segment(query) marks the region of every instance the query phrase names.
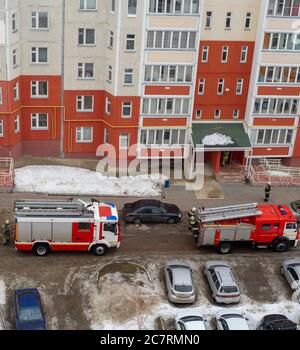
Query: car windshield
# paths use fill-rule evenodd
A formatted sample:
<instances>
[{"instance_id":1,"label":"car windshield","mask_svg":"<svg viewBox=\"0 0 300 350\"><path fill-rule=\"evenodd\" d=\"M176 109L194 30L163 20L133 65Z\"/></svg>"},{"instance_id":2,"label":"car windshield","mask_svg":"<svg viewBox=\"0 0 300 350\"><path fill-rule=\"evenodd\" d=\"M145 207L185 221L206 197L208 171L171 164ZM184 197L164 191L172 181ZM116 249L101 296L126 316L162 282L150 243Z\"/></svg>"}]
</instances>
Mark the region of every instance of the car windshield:
<instances>
[{"instance_id":1,"label":"car windshield","mask_svg":"<svg viewBox=\"0 0 300 350\"><path fill-rule=\"evenodd\" d=\"M223 286L222 288L221 286L220 292L223 293L237 293L238 291L237 287L233 286Z\"/></svg>"},{"instance_id":2,"label":"car windshield","mask_svg":"<svg viewBox=\"0 0 300 350\"><path fill-rule=\"evenodd\" d=\"M174 287L175 291L183 293L192 292L193 288L191 285L175 285Z\"/></svg>"},{"instance_id":3,"label":"car windshield","mask_svg":"<svg viewBox=\"0 0 300 350\"><path fill-rule=\"evenodd\" d=\"M239 318L243 319L244 317L242 315L236 314L225 314L227 315L222 315L222 318L225 319L235 318Z\"/></svg>"},{"instance_id":4,"label":"car windshield","mask_svg":"<svg viewBox=\"0 0 300 350\"><path fill-rule=\"evenodd\" d=\"M29 322L42 320L42 314L40 308L36 306L36 307L21 308L19 311L19 320L23 322Z\"/></svg>"},{"instance_id":5,"label":"car windshield","mask_svg":"<svg viewBox=\"0 0 300 350\"><path fill-rule=\"evenodd\" d=\"M203 321L203 318L199 316L188 316L181 318L182 321L186 323L189 322Z\"/></svg>"},{"instance_id":6,"label":"car windshield","mask_svg":"<svg viewBox=\"0 0 300 350\"><path fill-rule=\"evenodd\" d=\"M292 209L295 211L300 213L300 201L296 201L296 202L291 203Z\"/></svg>"}]
</instances>

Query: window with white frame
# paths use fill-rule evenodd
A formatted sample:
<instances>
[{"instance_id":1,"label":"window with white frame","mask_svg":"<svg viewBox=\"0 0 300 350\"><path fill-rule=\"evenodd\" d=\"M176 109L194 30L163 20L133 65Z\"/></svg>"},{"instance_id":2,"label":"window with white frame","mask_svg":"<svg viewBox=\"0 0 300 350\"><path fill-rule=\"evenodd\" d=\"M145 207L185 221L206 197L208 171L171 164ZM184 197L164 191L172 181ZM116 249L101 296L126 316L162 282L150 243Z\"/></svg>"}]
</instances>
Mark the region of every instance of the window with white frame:
<instances>
[{"instance_id":1,"label":"window with white frame","mask_svg":"<svg viewBox=\"0 0 300 350\"><path fill-rule=\"evenodd\" d=\"M181 146L185 145L186 141L186 130L182 129L142 129L140 137L140 144L146 146L170 146L168 147L175 146Z\"/></svg>"},{"instance_id":2,"label":"window with white frame","mask_svg":"<svg viewBox=\"0 0 300 350\"><path fill-rule=\"evenodd\" d=\"M133 69L125 69L124 74L124 85L132 85L133 83Z\"/></svg>"},{"instance_id":3,"label":"window with white frame","mask_svg":"<svg viewBox=\"0 0 300 350\"><path fill-rule=\"evenodd\" d=\"M228 59L229 46L228 48L228 46L224 46L222 49L221 60L222 63L227 63Z\"/></svg>"},{"instance_id":4,"label":"window with white frame","mask_svg":"<svg viewBox=\"0 0 300 350\"><path fill-rule=\"evenodd\" d=\"M233 119L238 119L239 117L239 112L241 112L237 109L235 110L233 110Z\"/></svg>"},{"instance_id":5,"label":"window with white frame","mask_svg":"<svg viewBox=\"0 0 300 350\"><path fill-rule=\"evenodd\" d=\"M203 46L202 51L202 57L201 61L204 63L208 62L209 51L209 47L210 46L207 45Z\"/></svg>"},{"instance_id":6,"label":"window with white frame","mask_svg":"<svg viewBox=\"0 0 300 350\"><path fill-rule=\"evenodd\" d=\"M94 63L78 63L78 79L94 79Z\"/></svg>"},{"instance_id":7,"label":"window with white frame","mask_svg":"<svg viewBox=\"0 0 300 350\"><path fill-rule=\"evenodd\" d=\"M95 29L79 28L78 31L78 44L81 45L95 45Z\"/></svg>"},{"instance_id":8,"label":"window with white frame","mask_svg":"<svg viewBox=\"0 0 300 350\"><path fill-rule=\"evenodd\" d=\"M0 120L0 137L3 137L4 135L4 127L3 120Z\"/></svg>"},{"instance_id":9,"label":"window with white frame","mask_svg":"<svg viewBox=\"0 0 300 350\"><path fill-rule=\"evenodd\" d=\"M48 96L48 81L31 81L31 97L34 98L47 98Z\"/></svg>"},{"instance_id":10,"label":"window with white frame","mask_svg":"<svg viewBox=\"0 0 300 350\"><path fill-rule=\"evenodd\" d=\"M246 30L251 28L251 18L252 14L249 12L247 12L246 15L245 24L245 28Z\"/></svg>"},{"instance_id":11,"label":"window with white frame","mask_svg":"<svg viewBox=\"0 0 300 350\"><path fill-rule=\"evenodd\" d=\"M126 37L126 51L135 51L135 42L136 38L135 34L127 34Z\"/></svg>"},{"instance_id":12,"label":"window with white frame","mask_svg":"<svg viewBox=\"0 0 300 350\"><path fill-rule=\"evenodd\" d=\"M226 17L225 24L225 28L226 30L230 30L231 28L232 13L231 12L227 12Z\"/></svg>"},{"instance_id":13,"label":"window with white frame","mask_svg":"<svg viewBox=\"0 0 300 350\"><path fill-rule=\"evenodd\" d=\"M97 10L97 0L80 0L80 10L85 11L93 11Z\"/></svg>"},{"instance_id":14,"label":"window with white frame","mask_svg":"<svg viewBox=\"0 0 300 350\"><path fill-rule=\"evenodd\" d=\"M248 50L248 46L243 46L241 50L240 64L241 63L246 63L247 61Z\"/></svg>"},{"instance_id":15,"label":"window with white frame","mask_svg":"<svg viewBox=\"0 0 300 350\"><path fill-rule=\"evenodd\" d=\"M263 49L266 50L290 51L300 51L300 35L297 31L296 33L265 33L265 36L263 45Z\"/></svg>"},{"instance_id":16,"label":"window with white frame","mask_svg":"<svg viewBox=\"0 0 300 350\"><path fill-rule=\"evenodd\" d=\"M171 98L144 98L143 100L142 115L173 115L175 116L188 115L190 110L190 98L175 98L169 97Z\"/></svg>"},{"instance_id":17,"label":"window with white frame","mask_svg":"<svg viewBox=\"0 0 300 350\"><path fill-rule=\"evenodd\" d=\"M93 141L93 127L77 127L76 130L76 143L92 143Z\"/></svg>"},{"instance_id":18,"label":"window with white frame","mask_svg":"<svg viewBox=\"0 0 300 350\"><path fill-rule=\"evenodd\" d=\"M132 102L124 101L122 104L122 117L125 118L131 118L132 114Z\"/></svg>"},{"instance_id":19,"label":"window with white frame","mask_svg":"<svg viewBox=\"0 0 300 350\"><path fill-rule=\"evenodd\" d=\"M149 13L153 14L164 14L183 15L198 14L199 12L199 4L200 0L150 0L149 3Z\"/></svg>"},{"instance_id":20,"label":"window with white frame","mask_svg":"<svg viewBox=\"0 0 300 350\"><path fill-rule=\"evenodd\" d=\"M104 128L104 133L103 142L104 144L108 144L109 142L109 132L107 128Z\"/></svg>"},{"instance_id":21,"label":"window with white frame","mask_svg":"<svg viewBox=\"0 0 300 350\"><path fill-rule=\"evenodd\" d=\"M253 114L258 115L268 115L272 116L277 115L297 115L298 111L299 101L299 99L285 98L281 97L283 98L257 98L255 101Z\"/></svg>"},{"instance_id":22,"label":"window with white frame","mask_svg":"<svg viewBox=\"0 0 300 350\"><path fill-rule=\"evenodd\" d=\"M115 13L115 7L116 9L115 4L115 0L110 0L110 11L111 13Z\"/></svg>"},{"instance_id":23,"label":"window with white frame","mask_svg":"<svg viewBox=\"0 0 300 350\"><path fill-rule=\"evenodd\" d=\"M35 11L31 12L31 29L48 29L49 25L48 20L48 12L40 12Z\"/></svg>"},{"instance_id":24,"label":"window with white frame","mask_svg":"<svg viewBox=\"0 0 300 350\"><path fill-rule=\"evenodd\" d=\"M201 119L202 117L202 109L197 109L195 114L195 118L197 119Z\"/></svg>"},{"instance_id":25,"label":"window with white frame","mask_svg":"<svg viewBox=\"0 0 300 350\"><path fill-rule=\"evenodd\" d=\"M164 82L173 83L171 82L179 83L183 82L188 83L192 82L193 72L193 66L169 65L147 65L145 68L145 82Z\"/></svg>"},{"instance_id":26,"label":"window with white frame","mask_svg":"<svg viewBox=\"0 0 300 350\"><path fill-rule=\"evenodd\" d=\"M1 86L0 87L0 105L4 104L3 103L3 90Z\"/></svg>"},{"instance_id":27,"label":"window with white frame","mask_svg":"<svg viewBox=\"0 0 300 350\"><path fill-rule=\"evenodd\" d=\"M256 145L288 145L292 144L293 140L294 130L292 129L259 129L257 130L252 130L251 134L251 138L252 142Z\"/></svg>"},{"instance_id":28,"label":"window with white frame","mask_svg":"<svg viewBox=\"0 0 300 350\"><path fill-rule=\"evenodd\" d=\"M110 114L111 112L111 102L109 97L106 97L105 104L105 112L106 114Z\"/></svg>"},{"instance_id":29,"label":"window with white frame","mask_svg":"<svg viewBox=\"0 0 300 350\"><path fill-rule=\"evenodd\" d=\"M200 80L199 78L199 82L198 93L200 95L204 95L205 85L205 79L201 78Z\"/></svg>"},{"instance_id":30,"label":"window with white frame","mask_svg":"<svg viewBox=\"0 0 300 350\"><path fill-rule=\"evenodd\" d=\"M243 91L243 79L239 79L237 80L236 89L236 95L242 95Z\"/></svg>"},{"instance_id":31,"label":"window with white frame","mask_svg":"<svg viewBox=\"0 0 300 350\"><path fill-rule=\"evenodd\" d=\"M80 112L92 112L94 109L94 96L77 96L76 101L77 99L77 111Z\"/></svg>"},{"instance_id":32,"label":"window with white frame","mask_svg":"<svg viewBox=\"0 0 300 350\"><path fill-rule=\"evenodd\" d=\"M224 79L219 79L218 82L217 95L223 95L224 91Z\"/></svg>"},{"instance_id":33,"label":"window with white frame","mask_svg":"<svg viewBox=\"0 0 300 350\"><path fill-rule=\"evenodd\" d=\"M108 43L108 47L111 49L113 48L114 42L114 33L113 31L109 31Z\"/></svg>"},{"instance_id":34,"label":"window with white frame","mask_svg":"<svg viewBox=\"0 0 300 350\"><path fill-rule=\"evenodd\" d=\"M15 84L13 88L14 101L20 100L19 99L19 83L15 83Z\"/></svg>"},{"instance_id":35,"label":"window with white frame","mask_svg":"<svg viewBox=\"0 0 300 350\"><path fill-rule=\"evenodd\" d=\"M15 133L19 133L20 131L20 117L18 114L16 117L15 115L14 124Z\"/></svg>"},{"instance_id":36,"label":"window with white frame","mask_svg":"<svg viewBox=\"0 0 300 350\"><path fill-rule=\"evenodd\" d=\"M12 53L12 57L13 65L14 68L17 67L18 63L17 49L13 49Z\"/></svg>"},{"instance_id":37,"label":"window with white frame","mask_svg":"<svg viewBox=\"0 0 300 350\"><path fill-rule=\"evenodd\" d=\"M216 109L214 113L214 118L216 119L220 119L221 115L221 110L220 109Z\"/></svg>"},{"instance_id":38,"label":"window with white frame","mask_svg":"<svg viewBox=\"0 0 300 350\"><path fill-rule=\"evenodd\" d=\"M31 129L34 130L47 130L48 128L48 114L46 113L35 113L31 114Z\"/></svg>"},{"instance_id":39,"label":"window with white frame","mask_svg":"<svg viewBox=\"0 0 300 350\"><path fill-rule=\"evenodd\" d=\"M196 48L196 31L147 31L147 49L185 49L187 50Z\"/></svg>"},{"instance_id":40,"label":"window with white frame","mask_svg":"<svg viewBox=\"0 0 300 350\"><path fill-rule=\"evenodd\" d=\"M294 67L286 66L260 66L259 80L257 80L261 83L276 84L280 83L285 84L300 84L300 67L298 66L292 66Z\"/></svg>"},{"instance_id":41,"label":"window with white frame","mask_svg":"<svg viewBox=\"0 0 300 350\"><path fill-rule=\"evenodd\" d=\"M137 0L128 0L128 15L132 16L136 16L137 12Z\"/></svg>"},{"instance_id":42,"label":"window with white frame","mask_svg":"<svg viewBox=\"0 0 300 350\"><path fill-rule=\"evenodd\" d=\"M268 15L268 16L272 16L281 17L281 16L286 17L300 17L300 1L298 0L269 0Z\"/></svg>"},{"instance_id":43,"label":"window with white frame","mask_svg":"<svg viewBox=\"0 0 300 350\"><path fill-rule=\"evenodd\" d=\"M12 31L13 33L17 32L18 28L17 27L17 14L15 13L13 13L11 19Z\"/></svg>"},{"instance_id":44,"label":"window with white frame","mask_svg":"<svg viewBox=\"0 0 300 350\"><path fill-rule=\"evenodd\" d=\"M205 29L211 29L212 21L212 11L207 11L206 14Z\"/></svg>"},{"instance_id":45,"label":"window with white frame","mask_svg":"<svg viewBox=\"0 0 300 350\"><path fill-rule=\"evenodd\" d=\"M128 149L130 144L129 139L130 139L130 135L127 133L121 133L119 137L119 145L120 149Z\"/></svg>"},{"instance_id":46,"label":"window with white frame","mask_svg":"<svg viewBox=\"0 0 300 350\"><path fill-rule=\"evenodd\" d=\"M107 81L108 83L112 83L112 75L113 71L112 70L112 66L110 65L108 65L107 76Z\"/></svg>"},{"instance_id":47,"label":"window with white frame","mask_svg":"<svg viewBox=\"0 0 300 350\"><path fill-rule=\"evenodd\" d=\"M35 63L43 64L48 63L48 48L40 47L32 47L31 50L31 63Z\"/></svg>"}]
</instances>

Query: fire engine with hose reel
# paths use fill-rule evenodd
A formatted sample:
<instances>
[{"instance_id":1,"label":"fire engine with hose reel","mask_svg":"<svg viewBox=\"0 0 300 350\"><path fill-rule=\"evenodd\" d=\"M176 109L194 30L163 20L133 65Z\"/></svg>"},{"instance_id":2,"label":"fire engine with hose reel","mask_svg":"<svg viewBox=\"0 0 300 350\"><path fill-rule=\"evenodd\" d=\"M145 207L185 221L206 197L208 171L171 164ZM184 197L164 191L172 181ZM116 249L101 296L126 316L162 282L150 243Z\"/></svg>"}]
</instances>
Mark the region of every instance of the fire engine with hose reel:
<instances>
[{"instance_id":1,"label":"fire engine with hose reel","mask_svg":"<svg viewBox=\"0 0 300 350\"><path fill-rule=\"evenodd\" d=\"M249 242L253 247L260 248L271 248L277 252L283 252L297 245L299 237L299 231L296 218L288 206L284 205L259 205L256 203L245 204L205 209L197 211L197 217L199 224L198 246L215 246L220 254L228 254L236 243Z\"/></svg>"},{"instance_id":2,"label":"fire engine with hose reel","mask_svg":"<svg viewBox=\"0 0 300 350\"><path fill-rule=\"evenodd\" d=\"M39 256L44 256L53 251L88 251L100 256L105 254L109 248L118 248L120 245L120 228L117 209L115 204L102 202L93 199L88 203L80 200L76 201L72 200L60 201L40 201L22 200L14 202L15 226L15 249L22 251L32 251Z\"/></svg>"}]
</instances>

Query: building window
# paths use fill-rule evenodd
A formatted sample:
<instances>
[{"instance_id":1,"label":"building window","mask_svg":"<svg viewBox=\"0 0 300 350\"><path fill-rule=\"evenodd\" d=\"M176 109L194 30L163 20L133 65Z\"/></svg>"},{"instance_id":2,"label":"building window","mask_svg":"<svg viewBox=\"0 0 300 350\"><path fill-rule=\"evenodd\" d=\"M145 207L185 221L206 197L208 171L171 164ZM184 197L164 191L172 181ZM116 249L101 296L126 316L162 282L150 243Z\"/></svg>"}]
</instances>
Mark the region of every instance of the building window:
<instances>
[{"instance_id":1,"label":"building window","mask_svg":"<svg viewBox=\"0 0 300 350\"><path fill-rule=\"evenodd\" d=\"M224 79L219 79L218 82L217 95L223 95L224 91Z\"/></svg>"},{"instance_id":2,"label":"building window","mask_svg":"<svg viewBox=\"0 0 300 350\"><path fill-rule=\"evenodd\" d=\"M147 48L154 49L184 49L188 50L196 48L196 32L182 31L147 31Z\"/></svg>"},{"instance_id":3,"label":"building window","mask_svg":"<svg viewBox=\"0 0 300 350\"><path fill-rule=\"evenodd\" d=\"M108 46L111 50L113 48L114 40L114 33L113 31L109 31Z\"/></svg>"},{"instance_id":4,"label":"building window","mask_svg":"<svg viewBox=\"0 0 300 350\"><path fill-rule=\"evenodd\" d=\"M133 34L127 34L126 39L126 51L134 51L135 49L135 40L136 36Z\"/></svg>"},{"instance_id":5,"label":"building window","mask_svg":"<svg viewBox=\"0 0 300 350\"><path fill-rule=\"evenodd\" d=\"M137 12L137 0L128 0L128 15L132 16L136 16Z\"/></svg>"},{"instance_id":6,"label":"building window","mask_svg":"<svg viewBox=\"0 0 300 350\"><path fill-rule=\"evenodd\" d=\"M199 83L198 94L200 95L204 95L205 87L205 79L199 79Z\"/></svg>"},{"instance_id":7,"label":"building window","mask_svg":"<svg viewBox=\"0 0 300 350\"><path fill-rule=\"evenodd\" d=\"M13 91L14 97L14 101L20 100L19 99L19 83L16 83L14 86Z\"/></svg>"},{"instance_id":8,"label":"building window","mask_svg":"<svg viewBox=\"0 0 300 350\"><path fill-rule=\"evenodd\" d=\"M298 0L285 0L287 1L281 0L270 0L269 3L268 12L268 16L273 16L296 17L300 17L300 1Z\"/></svg>"},{"instance_id":9,"label":"building window","mask_svg":"<svg viewBox=\"0 0 300 350\"><path fill-rule=\"evenodd\" d=\"M93 141L93 127L77 127L76 130L76 142L79 143L92 143Z\"/></svg>"},{"instance_id":10,"label":"building window","mask_svg":"<svg viewBox=\"0 0 300 350\"><path fill-rule=\"evenodd\" d=\"M207 46L203 46L202 53L202 62L204 63L208 62L209 50L209 46L205 45Z\"/></svg>"},{"instance_id":11,"label":"building window","mask_svg":"<svg viewBox=\"0 0 300 350\"><path fill-rule=\"evenodd\" d=\"M216 119L220 119L221 115L221 110L217 109L216 109L214 113L214 118Z\"/></svg>"},{"instance_id":12,"label":"building window","mask_svg":"<svg viewBox=\"0 0 300 350\"><path fill-rule=\"evenodd\" d=\"M201 119L202 117L202 109L197 109L196 112L195 118L197 119Z\"/></svg>"},{"instance_id":13,"label":"building window","mask_svg":"<svg viewBox=\"0 0 300 350\"><path fill-rule=\"evenodd\" d=\"M231 12L227 12L226 16L225 27L226 30L230 30L231 28L231 24L232 14Z\"/></svg>"},{"instance_id":14,"label":"building window","mask_svg":"<svg viewBox=\"0 0 300 350\"><path fill-rule=\"evenodd\" d=\"M178 15L185 14L183 15L192 14L198 14L199 12L199 0L150 0L149 3L149 13L168 14L173 14Z\"/></svg>"},{"instance_id":15,"label":"building window","mask_svg":"<svg viewBox=\"0 0 300 350\"><path fill-rule=\"evenodd\" d=\"M92 112L94 109L94 96L77 96L77 112Z\"/></svg>"},{"instance_id":16,"label":"building window","mask_svg":"<svg viewBox=\"0 0 300 350\"><path fill-rule=\"evenodd\" d=\"M262 99L258 98L255 100L254 109L254 114L263 115L268 115L272 116L277 115L296 115L298 110L299 101L298 99L284 98L266 98Z\"/></svg>"},{"instance_id":17,"label":"building window","mask_svg":"<svg viewBox=\"0 0 300 350\"><path fill-rule=\"evenodd\" d=\"M46 81L31 81L31 98L47 98L48 96L48 82Z\"/></svg>"},{"instance_id":18,"label":"building window","mask_svg":"<svg viewBox=\"0 0 300 350\"><path fill-rule=\"evenodd\" d=\"M223 63L227 63L228 59L228 54L229 48L228 46L224 46L222 49L221 62Z\"/></svg>"},{"instance_id":19,"label":"building window","mask_svg":"<svg viewBox=\"0 0 300 350\"><path fill-rule=\"evenodd\" d=\"M12 57L13 65L14 68L17 67L18 63L17 50L18 49L13 49L12 53Z\"/></svg>"},{"instance_id":20,"label":"building window","mask_svg":"<svg viewBox=\"0 0 300 350\"><path fill-rule=\"evenodd\" d=\"M1 86L0 88L0 105L4 104L3 103L3 90Z\"/></svg>"},{"instance_id":21,"label":"building window","mask_svg":"<svg viewBox=\"0 0 300 350\"><path fill-rule=\"evenodd\" d=\"M300 82L300 67L276 66L262 66L260 69L259 78L259 82L262 83L273 83L277 84L280 83L287 84L285 83L294 84L299 84Z\"/></svg>"},{"instance_id":22,"label":"building window","mask_svg":"<svg viewBox=\"0 0 300 350\"><path fill-rule=\"evenodd\" d=\"M212 11L207 11L206 14L206 16L205 29L211 29L212 19Z\"/></svg>"},{"instance_id":23,"label":"building window","mask_svg":"<svg viewBox=\"0 0 300 350\"><path fill-rule=\"evenodd\" d=\"M32 48L31 49L31 63L44 63L42 64L48 63L48 49L46 48L41 47L37 48L38 47L34 47Z\"/></svg>"},{"instance_id":24,"label":"building window","mask_svg":"<svg viewBox=\"0 0 300 350\"><path fill-rule=\"evenodd\" d=\"M251 139L255 141L253 142L257 145L288 145L292 144L293 139L294 131L293 129L261 129L259 130L252 130L252 132Z\"/></svg>"},{"instance_id":25,"label":"building window","mask_svg":"<svg viewBox=\"0 0 300 350\"><path fill-rule=\"evenodd\" d=\"M241 52L240 63L246 63L247 61L248 50L248 46L243 46Z\"/></svg>"},{"instance_id":26,"label":"building window","mask_svg":"<svg viewBox=\"0 0 300 350\"><path fill-rule=\"evenodd\" d=\"M14 123L15 133L19 133L20 131L20 119L19 115L17 115L14 120Z\"/></svg>"},{"instance_id":27,"label":"building window","mask_svg":"<svg viewBox=\"0 0 300 350\"><path fill-rule=\"evenodd\" d=\"M129 141L130 135L127 133L121 133L119 139L119 145L120 149L128 149L129 147Z\"/></svg>"},{"instance_id":28,"label":"building window","mask_svg":"<svg viewBox=\"0 0 300 350\"><path fill-rule=\"evenodd\" d=\"M180 116L189 114L190 106L190 99L186 98L143 98L142 113L144 115L169 115Z\"/></svg>"},{"instance_id":29,"label":"building window","mask_svg":"<svg viewBox=\"0 0 300 350\"><path fill-rule=\"evenodd\" d=\"M246 16L245 25L245 29L250 29L251 27L251 13L249 12L247 12Z\"/></svg>"},{"instance_id":30,"label":"building window","mask_svg":"<svg viewBox=\"0 0 300 350\"><path fill-rule=\"evenodd\" d=\"M48 114L44 113L33 113L35 114L31 114L31 129L33 130L37 130L41 129L46 130L48 129Z\"/></svg>"},{"instance_id":31,"label":"building window","mask_svg":"<svg viewBox=\"0 0 300 350\"><path fill-rule=\"evenodd\" d=\"M78 63L78 79L94 79L94 63Z\"/></svg>"},{"instance_id":32,"label":"building window","mask_svg":"<svg viewBox=\"0 0 300 350\"><path fill-rule=\"evenodd\" d=\"M107 128L104 128L104 135L103 142L104 144L108 144L109 142L109 132Z\"/></svg>"},{"instance_id":33,"label":"building window","mask_svg":"<svg viewBox=\"0 0 300 350\"><path fill-rule=\"evenodd\" d=\"M31 15L31 29L48 29L48 13L46 12L32 12Z\"/></svg>"},{"instance_id":34,"label":"building window","mask_svg":"<svg viewBox=\"0 0 300 350\"><path fill-rule=\"evenodd\" d=\"M79 29L78 30L78 44L81 45L95 45L95 29L91 29L81 28Z\"/></svg>"},{"instance_id":35,"label":"building window","mask_svg":"<svg viewBox=\"0 0 300 350\"><path fill-rule=\"evenodd\" d=\"M14 14L13 12L11 21L12 25L12 31L13 33L17 32L18 28L17 27L17 16L15 12Z\"/></svg>"},{"instance_id":36,"label":"building window","mask_svg":"<svg viewBox=\"0 0 300 350\"><path fill-rule=\"evenodd\" d=\"M175 82L179 83L184 82L188 83L192 82L193 70L192 66L170 65L172 66L166 65L147 65L145 68L145 82L171 82L169 83Z\"/></svg>"},{"instance_id":37,"label":"building window","mask_svg":"<svg viewBox=\"0 0 300 350\"><path fill-rule=\"evenodd\" d=\"M133 83L133 69L125 69L124 76L124 84L127 85L132 85Z\"/></svg>"},{"instance_id":38,"label":"building window","mask_svg":"<svg viewBox=\"0 0 300 350\"><path fill-rule=\"evenodd\" d=\"M239 112L241 111L237 110L233 110L233 119L238 119L239 117Z\"/></svg>"},{"instance_id":39,"label":"building window","mask_svg":"<svg viewBox=\"0 0 300 350\"><path fill-rule=\"evenodd\" d=\"M110 114L111 112L111 102L109 98L107 96L106 98L105 102L106 100L105 107L105 112L106 114Z\"/></svg>"},{"instance_id":40,"label":"building window","mask_svg":"<svg viewBox=\"0 0 300 350\"><path fill-rule=\"evenodd\" d=\"M243 89L243 79L239 79L237 80L236 89L236 94L238 95L242 95Z\"/></svg>"},{"instance_id":41,"label":"building window","mask_svg":"<svg viewBox=\"0 0 300 350\"><path fill-rule=\"evenodd\" d=\"M180 129L151 129L149 130L145 129L141 131L140 140L140 144L146 146L156 146L158 147L163 145L171 147L177 145L175 146L180 146L185 145L186 137L186 130Z\"/></svg>"},{"instance_id":42,"label":"building window","mask_svg":"<svg viewBox=\"0 0 300 350\"><path fill-rule=\"evenodd\" d=\"M3 120L0 120L0 137L3 137L4 135L4 131Z\"/></svg>"},{"instance_id":43,"label":"building window","mask_svg":"<svg viewBox=\"0 0 300 350\"><path fill-rule=\"evenodd\" d=\"M97 8L97 1L95 0L80 0L80 10L89 11L95 11Z\"/></svg>"},{"instance_id":44,"label":"building window","mask_svg":"<svg viewBox=\"0 0 300 350\"><path fill-rule=\"evenodd\" d=\"M108 83L112 83L112 66L110 65L108 65L107 77L107 81Z\"/></svg>"},{"instance_id":45,"label":"building window","mask_svg":"<svg viewBox=\"0 0 300 350\"><path fill-rule=\"evenodd\" d=\"M297 33L265 33L265 36L263 45L263 49L268 50L290 51L300 51L300 35L297 31Z\"/></svg>"},{"instance_id":46,"label":"building window","mask_svg":"<svg viewBox=\"0 0 300 350\"><path fill-rule=\"evenodd\" d=\"M125 118L131 118L132 114L132 102L123 102L122 105L122 117Z\"/></svg>"}]
</instances>

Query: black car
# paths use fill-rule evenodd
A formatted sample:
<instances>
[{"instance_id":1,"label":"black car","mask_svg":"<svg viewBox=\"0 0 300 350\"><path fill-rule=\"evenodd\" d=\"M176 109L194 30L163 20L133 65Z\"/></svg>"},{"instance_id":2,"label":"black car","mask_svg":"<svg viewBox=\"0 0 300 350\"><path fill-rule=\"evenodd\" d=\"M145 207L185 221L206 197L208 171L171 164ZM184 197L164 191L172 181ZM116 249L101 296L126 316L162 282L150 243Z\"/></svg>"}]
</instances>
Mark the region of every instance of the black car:
<instances>
[{"instance_id":1,"label":"black car","mask_svg":"<svg viewBox=\"0 0 300 350\"><path fill-rule=\"evenodd\" d=\"M272 314L270 315L264 316L259 325L257 329L260 330L297 330L297 324L287 318L286 316L278 314Z\"/></svg>"},{"instance_id":2,"label":"black car","mask_svg":"<svg viewBox=\"0 0 300 350\"><path fill-rule=\"evenodd\" d=\"M293 212L293 214L294 214L299 225L300 225L300 200L296 201L291 203L291 208Z\"/></svg>"},{"instance_id":3,"label":"black car","mask_svg":"<svg viewBox=\"0 0 300 350\"><path fill-rule=\"evenodd\" d=\"M180 222L182 215L180 209L175 205L167 203L163 203L157 200L140 200L133 203L129 203L124 205L123 210L123 214L125 222L138 224L145 223L165 223L172 224Z\"/></svg>"}]
</instances>

